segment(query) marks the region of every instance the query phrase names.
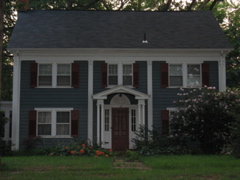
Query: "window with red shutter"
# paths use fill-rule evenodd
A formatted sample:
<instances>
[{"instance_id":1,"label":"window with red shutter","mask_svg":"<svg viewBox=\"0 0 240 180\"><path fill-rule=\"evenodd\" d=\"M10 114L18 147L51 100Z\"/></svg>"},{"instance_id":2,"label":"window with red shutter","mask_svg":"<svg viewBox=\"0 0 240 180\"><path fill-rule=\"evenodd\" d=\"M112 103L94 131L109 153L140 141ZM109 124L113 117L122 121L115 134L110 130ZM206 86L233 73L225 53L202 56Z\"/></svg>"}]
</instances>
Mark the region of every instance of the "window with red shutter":
<instances>
[{"instance_id":1,"label":"window with red shutter","mask_svg":"<svg viewBox=\"0 0 240 180\"><path fill-rule=\"evenodd\" d=\"M133 86L135 87L139 87L139 63L134 63L133 66Z\"/></svg>"},{"instance_id":2,"label":"window with red shutter","mask_svg":"<svg viewBox=\"0 0 240 180\"><path fill-rule=\"evenodd\" d=\"M161 112L162 126L162 135L167 136L169 135L169 110L162 110Z\"/></svg>"},{"instance_id":3,"label":"window with red shutter","mask_svg":"<svg viewBox=\"0 0 240 180\"><path fill-rule=\"evenodd\" d=\"M161 87L168 87L168 64L167 63L163 63L161 64L160 65L161 79Z\"/></svg>"},{"instance_id":4,"label":"window with red shutter","mask_svg":"<svg viewBox=\"0 0 240 180\"><path fill-rule=\"evenodd\" d=\"M75 88L78 88L79 86L79 63L72 63L72 75L71 79L72 77L72 82L71 86Z\"/></svg>"},{"instance_id":5,"label":"window with red shutter","mask_svg":"<svg viewBox=\"0 0 240 180\"><path fill-rule=\"evenodd\" d=\"M71 136L74 137L78 137L78 127L79 115L79 111L77 110L72 110L71 113Z\"/></svg>"},{"instance_id":6,"label":"window with red shutter","mask_svg":"<svg viewBox=\"0 0 240 180\"><path fill-rule=\"evenodd\" d=\"M38 71L38 64L36 63L31 63L30 68L30 88L34 88L37 87L37 83Z\"/></svg>"},{"instance_id":7,"label":"window with red shutter","mask_svg":"<svg viewBox=\"0 0 240 180\"><path fill-rule=\"evenodd\" d=\"M102 87L107 87L108 86L107 83L107 75L108 77L107 69L107 65L108 67L107 63L102 63L102 67L101 65L102 69Z\"/></svg>"},{"instance_id":8,"label":"window with red shutter","mask_svg":"<svg viewBox=\"0 0 240 180\"><path fill-rule=\"evenodd\" d=\"M36 122L37 116L37 112L38 111L33 110L29 111L29 137L36 137Z\"/></svg>"},{"instance_id":9,"label":"window with red shutter","mask_svg":"<svg viewBox=\"0 0 240 180\"><path fill-rule=\"evenodd\" d=\"M202 86L205 87L203 86L208 86L209 88L210 84L210 74L209 76L210 72L210 68L208 63L203 63L202 66Z\"/></svg>"}]
</instances>

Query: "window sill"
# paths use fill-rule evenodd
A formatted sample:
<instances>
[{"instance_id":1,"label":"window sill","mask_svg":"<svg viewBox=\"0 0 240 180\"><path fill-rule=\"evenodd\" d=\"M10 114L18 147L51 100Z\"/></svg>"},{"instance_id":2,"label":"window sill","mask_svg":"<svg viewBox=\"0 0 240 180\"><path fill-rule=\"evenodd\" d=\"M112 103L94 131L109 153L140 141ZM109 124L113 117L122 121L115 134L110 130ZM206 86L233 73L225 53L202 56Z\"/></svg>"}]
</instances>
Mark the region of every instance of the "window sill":
<instances>
[{"instance_id":1,"label":"window sill","mask_svg":"<svg viewBox=\"0 0 240 180\"><path fill-rule=\"evenodd\" d=\"M109 89L116 87L117 86L119 86L119 85L111 85L104 88ZM136 88L134 86L130 85L121 85L122 86L124 86L130 88Z\"/></svg>"},{"instance_id":2,"label":"window sill","mask_svg":"<svg viewBox=\"0 0 240 180\"><path fill-rule=\"evenodd\" d=\"M41 88L39 89L43 88L47 88L60 89L66 88L70 89L74 87L68 86L59 86L55 87L51 86L39 86L35 88Z\"/></svg>"},{"instance_id":3,"label":"window sill","mask_svg":"<svg viewBox=\"0 0 240 180\"><path fill-rule=\"evenodd\" d=\"M50 136L38 135L38 137L45 138L69 138L69 139L74 137L68 136Z\"/></svg>"}]
</instances>

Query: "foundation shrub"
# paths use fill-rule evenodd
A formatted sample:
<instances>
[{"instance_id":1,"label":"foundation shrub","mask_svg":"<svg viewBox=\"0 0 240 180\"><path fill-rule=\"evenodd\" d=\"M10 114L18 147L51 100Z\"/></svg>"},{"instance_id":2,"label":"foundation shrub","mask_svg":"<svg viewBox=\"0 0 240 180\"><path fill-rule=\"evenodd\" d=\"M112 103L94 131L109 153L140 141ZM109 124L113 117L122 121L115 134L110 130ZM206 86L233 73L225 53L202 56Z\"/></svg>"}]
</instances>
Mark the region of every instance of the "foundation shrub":
<instances>
[{"instance_id":1,"label":"foundation shrub","mask_svg":"<svg viewBox=\"0 0 240 180\"><path fill-rule=\"evenodd\" d=\"M171 132L171 136L176 139L185 139L185 142L194 143L199 143L199 147L202 153L207 154L217 154L224 153L228 146L232 143L233 137L233 132L230 127L235 123L237 118L240 114L239 109L240 98L238 90L232 91L228 90L225 92L219 92L213 87L206 87L199 89L194 89L190 91L186 92L182 89L182 92L177 95L179 95L179 99L176 103L179 108L174 114L171 118L170 125ZM239 127L235 126L239 132Z\"/></svg>"}]
</instances>

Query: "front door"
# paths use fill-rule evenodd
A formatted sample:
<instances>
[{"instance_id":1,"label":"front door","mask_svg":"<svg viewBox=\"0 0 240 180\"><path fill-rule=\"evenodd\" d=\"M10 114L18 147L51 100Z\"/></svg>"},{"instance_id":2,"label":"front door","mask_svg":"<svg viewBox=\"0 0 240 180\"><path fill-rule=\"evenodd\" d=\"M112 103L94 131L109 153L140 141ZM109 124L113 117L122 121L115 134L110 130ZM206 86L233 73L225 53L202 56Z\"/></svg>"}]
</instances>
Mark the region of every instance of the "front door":
<instances>
[{"instance_id":1,"label":"front door","mask_svg":"<svg viewBox=\"0 0 240 180\"><path fill-rule=\"evenodd\" d=\"M112 149L116 151L124 151L127 149L129 149L129 112L128 108L113 108L112 111Z\"/></svg>"}]
</instances>

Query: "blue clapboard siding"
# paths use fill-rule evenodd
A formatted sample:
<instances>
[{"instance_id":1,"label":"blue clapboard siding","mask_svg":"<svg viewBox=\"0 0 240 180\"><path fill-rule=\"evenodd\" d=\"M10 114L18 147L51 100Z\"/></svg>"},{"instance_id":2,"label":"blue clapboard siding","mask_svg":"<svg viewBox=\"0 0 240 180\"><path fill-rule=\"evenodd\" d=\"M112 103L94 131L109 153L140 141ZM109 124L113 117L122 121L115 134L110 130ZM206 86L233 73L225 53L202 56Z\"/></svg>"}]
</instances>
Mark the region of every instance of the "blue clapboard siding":
<instances>
[{"instance_id":1,"label":"blue clapboard siding","mask_svg":"<svg viewBox=\"0 0 240 180\"><path fill-rule=\"evenodd\" d=\"M23 140L28 138L28 113L30 110L34 110L34 108L74 108L74 110L79 110L80 117L79 124L79 140L87 140L87 131L88 121L87 123L88 118L87 114L88 110L87 111L88 104L87 106L88 100L88 81L87 77L88 71L88 61L74 61L80 64L79 82L80 86L79 88L30 88L30 64L35 61L23 61L21 65L21 84L20 107L20 148L22 148L22 144ZM43 141L45 146L52 146L56 144L62 143L66 143L73 140L72 138L58 139L60 138L45 138Z\"/></svg>"},{"instance_id":2,"label":"blue clapboard siding","mask_svg":"<svg viewBox=\"0 0 240 180\"><path fill-rule=\"evenodd\" d=\"M160 130L161 132L161 127L162 123L161 122L161 111L164 110L169 107L176 107L176 104L172 103L178 99L177 93L181 92L179 88L162 88L161 85L161 81L160 64L166 62L158 62L154 61L152 69L153 69L153 118L153 126L156 130ZM210 67L210 86L214 86L218 89L219 80L218 79L218 62L214 61L206 61L204 62L209 63ZM184 90L187 91L187 89Z\"/></svg>"}]
</instances>

